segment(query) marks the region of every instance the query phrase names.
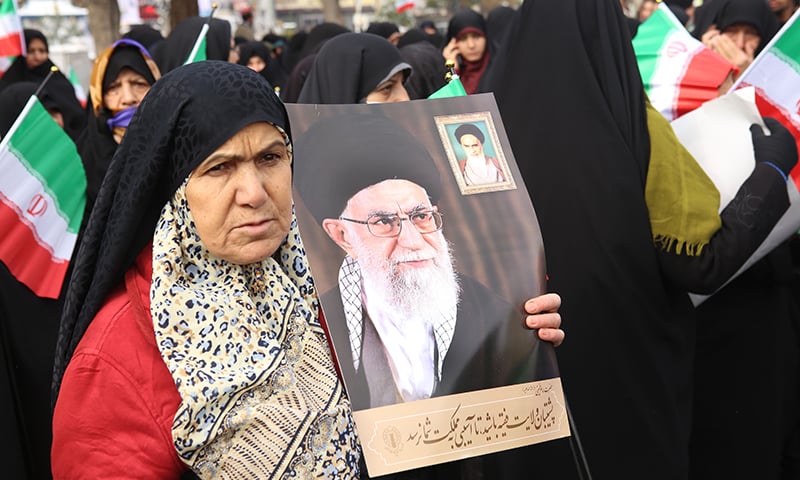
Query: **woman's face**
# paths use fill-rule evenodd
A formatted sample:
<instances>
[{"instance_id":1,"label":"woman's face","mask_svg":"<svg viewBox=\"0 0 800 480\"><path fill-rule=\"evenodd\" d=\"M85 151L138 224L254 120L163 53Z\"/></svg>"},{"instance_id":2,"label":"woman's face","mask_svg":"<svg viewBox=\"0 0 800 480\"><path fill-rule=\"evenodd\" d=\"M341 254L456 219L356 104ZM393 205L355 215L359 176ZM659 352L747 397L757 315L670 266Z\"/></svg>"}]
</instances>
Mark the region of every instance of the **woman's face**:
<instances>
[{"instance_id":1,"label":"woman's face","mask_svg":"<svg viewBox=\"0 0 800 480\"><path fill-rule=\"evenodd\" d=\"M462 58L468 62L477 62L482 58L486 49L486 36L474 32L467 32L456 39L456 44L458 51Z\"/></svg>"},{"instance_id":2,"label":"woman's face","mask_svg":"<svg viewBox=\"0 0 800 480\"><path fill-rule=\"evenodd\" d=\"M186 189L187 200L199 237L207 249L215 256L236 264L247 264L263 260L274 253L288 234L292 218L291 173L291 160L283 136L273 125L262 122L249 125L238 132L201 163L190 175Z\"/></svg>"},{"instance_id":3,"label":"woman's face","mask_svg":"<svg viewBox=\"0 0 800 480\"><path fill-rule=\"evenodd\" d=\"M145 78L145 77L130 68L126 67L121 69L117 77L103 92L103 102L106 108L114 112L124 109L138 106L142 99L149 90L151 86Z\"/></svg>"},{"instance_id":4,"label":"woman's face","mask_svg":"<svg viewBox=\"0 0 800 480\"><path fill-rule=\"evenodd\" d=\"M256 72L260 72L266 67L266 63L261 57L257 55L252 55L248 60L247 67L255 71Z\"/></svg>"},{"instance_id":5,"label":"woman's face","mask_svg":"<svg viewBox=\"0 0 800 480\"><path fill-rule=\"evenodd\" d=\"M388 80L382 83L366 96L366 103L389 103L409 101L410 98L403 84L403 72L401 71L396 73Z\"/></svg>"},{"instance_id":6,"label":"woman's face","mask_svg":"<svg viewBox=\"0 0 800 480\"><path fill-rule=\"evenodd\" d=\"M751 25L743 23L738 23L731 25L721 32L722 35L728 37L741 50L752 55L761 43L761 39L756 28Z\"/></svg>"},{"instance_id":7,"label":"woman's face","mask_svg":"<svg viewBox=\"0 0 800 480\"><path fill-rule=\"evenodd\" d=\"M27 53L25 58L28 69L32 69L46 62L49 56L47 48L44 42L38 38L34 38L27 47Z\"/></svg>"}]
</instances>

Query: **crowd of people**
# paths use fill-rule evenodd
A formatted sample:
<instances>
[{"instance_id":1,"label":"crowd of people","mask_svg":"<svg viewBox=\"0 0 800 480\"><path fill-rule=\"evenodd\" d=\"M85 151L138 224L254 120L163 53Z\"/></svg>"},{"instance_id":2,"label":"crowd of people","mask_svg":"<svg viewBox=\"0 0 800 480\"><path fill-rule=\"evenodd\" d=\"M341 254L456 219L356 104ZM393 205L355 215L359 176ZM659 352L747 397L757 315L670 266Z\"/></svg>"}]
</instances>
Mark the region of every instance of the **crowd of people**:
<instances>
[{"instance_id":1,"label":"crowd of people","mask_svg":"<svg viewBox=\"0 0 800 480\"><path fill-rule=\"evenodd\" d=\"M330 122L330 136L357 129L364 148L343 147L342 156L381 158L397 167L357 185L348 173L350 162L331 163L322 176L295 154L286 104L374 104L425 99L445 85L449 60L468 94L493 92L524 183L535 208L545 248L548 293L528 299L508 337L527 328L554 345L573 430L570 438L389 475L396 479L571 478L621 479L800 478L800 252L795 234L728 284L790 206L786 186L798 157L796 141L785 127L768 117L750 129L756 165L731 202L721 208L719 192L647 98L630 41L652 10L649 0L631 13L625 0L526 0L520 7L456 11L444 32L428 21L404 31L390 22L375 22L362 34L328 22L286 38L271 33L256 41L247 15L238 30L226 21L196 17L181 22L165 37L151 27L137 26L98 54L90 76L88 105L82 109L66 76L52 72L44 33L25 29L26 52L0 77L0 138L5 136L33 92L77 146L87 178L86 209L62 293L57 299L38 298L0 263L0 418L7 427L2 455L10 478L369 478L351 410L433 397L452 387L433 359L459 362L482 379L483 357L461 357L427 327L411 324L419 310L375 314L384 295L359 259L370 258L376 269L402 252L448 257L442 217L436 209L436 185L414 176L431 161L415 140L377 119ZM798 7L798 0L707 0L703 3L665 1L693 35L742 73ZM295 216L292 188L332 191L340 197L310 209L330 237L347 255L344 266L357 284L358 335L345 331L343 342L362 344L342 366L335 364L322 305L341 304L340 292L317 292ZM470 185L505 181L504 172L484 150L484 132L466 123L454 133L468 157L459 166ZM403 292L438 291L458 316L488 307L475 301L488 287L452 271ZM208 25L205 61L186 64L202 26ZM354 366L364 383L357 392L345 392L339 373ZM387 141L403 143L403 155L377 155ZM455 345L469 340L464 327L448 333ZM697 308L688 293L714 294ZM305 144L301 152L334 155ZM396 374L378 379L378 368Z\"/></svg>"}]
</instances>

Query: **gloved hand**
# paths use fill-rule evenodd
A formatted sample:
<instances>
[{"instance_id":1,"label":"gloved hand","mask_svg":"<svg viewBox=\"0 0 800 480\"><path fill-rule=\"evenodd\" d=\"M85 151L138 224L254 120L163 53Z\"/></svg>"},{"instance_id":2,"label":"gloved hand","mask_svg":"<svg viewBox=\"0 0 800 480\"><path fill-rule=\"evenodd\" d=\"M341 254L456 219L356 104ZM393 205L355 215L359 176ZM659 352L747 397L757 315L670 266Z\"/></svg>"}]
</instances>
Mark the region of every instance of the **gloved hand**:
<instances>
[{"instance_id":1,"label":"gloved hand","mask_svg":"<svg viewBox=\"0 0 800 480\"><path fill-rule=\"evenodd\" d=\"M798 153L796 141L789 131L775 119L770 117L762 117L767 128L771 131L771 135L765 135L761 127L756 124L751 125L750 129L756 162L766 162L770 163L782 171L786 177L798 161Z\"/></svg>"}]
</instances>

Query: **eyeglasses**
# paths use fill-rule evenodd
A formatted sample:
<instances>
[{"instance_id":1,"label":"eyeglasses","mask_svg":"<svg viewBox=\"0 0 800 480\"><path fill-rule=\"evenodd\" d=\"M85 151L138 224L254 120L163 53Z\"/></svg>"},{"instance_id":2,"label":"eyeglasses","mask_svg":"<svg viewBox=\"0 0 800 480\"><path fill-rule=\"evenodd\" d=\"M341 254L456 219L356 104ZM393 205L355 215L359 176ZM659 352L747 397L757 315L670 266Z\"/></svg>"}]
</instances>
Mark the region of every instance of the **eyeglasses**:
<instances>
[{"instance_id":1,"label":"eyeglasses","mask_svg":"<svg viewBox=\"0 0 800 480\"><path fill-rule=\"evenodd\" d=\"M395 214L388 214L380 213L370 214L365 221L352 219L343 217L339 217L340 220L366 225L369 231L373 236L382 238L399 236L402 231L403 221L410 221L420 234L425 234L432 233L441 230L443 225L442 214L435 210L431 209L411 211L406 218Z\"/></svg>"}]
</instances>

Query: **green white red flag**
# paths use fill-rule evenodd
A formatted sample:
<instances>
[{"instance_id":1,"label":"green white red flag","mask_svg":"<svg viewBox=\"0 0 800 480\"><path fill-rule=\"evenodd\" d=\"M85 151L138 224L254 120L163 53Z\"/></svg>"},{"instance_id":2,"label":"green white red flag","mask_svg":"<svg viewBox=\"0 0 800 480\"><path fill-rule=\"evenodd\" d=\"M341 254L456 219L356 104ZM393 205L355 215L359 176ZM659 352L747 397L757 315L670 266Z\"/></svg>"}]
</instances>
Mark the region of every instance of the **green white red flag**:
<instances>
[{"instance_id":1,"label":"green white red flag","mask_svg":"<svg viewBox=\"0 0 800 480\"><path fill-rule=\"evenodd\" d=\"M10 66L14 62L15 57L26 54L24 35L20 18L17 13L16 0L3 0L0 4L0 77Z\"/></svg>"},{"instance_id":2,"label":"green white red flag","mask_svg":"<svg viewBox=\"0 0 800 480\"><path fill-rule=\"evenodd\" d=\"M184 65L207 60L206 38L209 27L208 23L204 23L202 28L194 45Z\"/></svg>"},{"instance_id":3,"label":"green white red flag","mask_svg":"<svg viewBox=\"0 0 800 480\"><path fill-rule=\"evenodd\" d=\"M794 14L741 75L730 90L753 85L756 93L756 104L762 116L774 117L790 130L797 141L800 151L800 24L798 20L800 9ZM800 168L796 167L790 172L794 182L800 189Z\"/></svg>"},{"instance_id":4,"label":"green white red flag","mask_svg":"<svg viewBox=\"0 0 800 480\"><path fill-rule=\"evenodd\" d=\"M445 85L435 92L428 97L429 99L444 98L463 96L467 95L462 83L458 77L454 76L455 77Z\"/></svg>"},{"instance_id":5,"label":"green white red flag","mask_svg":"<svg viewBox=\"0 0 800 480\"><path fill-rule=\"evenodd\" d=\"M736 67L692 37L689 33L663 2L659 6L649 18L639 26L638 31L633 40L634 49L644 86L652 105L670 121L698 107L707 101L719 96L719 87L730 74L737 71Z\"/></svg>"},{"instance_id":6,"label":"green white red flag","mask_svg":"<svg viewBox=\"0 0 800 480\"><path fill-rule=\"evenodd\" d=\"M14 276L40 297L58 298L76 241L85 206L86 177L81 160L73 142L51 117L36 97L32 96L8 133L0 142L0 213L0 259Z\"/></svg>"},{"instance_id":7,"label":"green white red flag","mask_svg":"<svg viewBox=\"0 0 800 480\"><path fill-rule=\"evenodd\" d=\"M0 57L13 57L27 54L25 53L25 43L23 30L20 18L17 13L16 0L3 0L0 4Z\"/></svg>"},{"instance_id":8,"label":"green white red flag","mask_svg":"<svg viewBox=\"0 0 800 480\"><path fill-rule=\"evenodd\" d=\"M87 102L87 97L86 92L79 80L77 74L71 65L68 70L68 78L73 87L74 92L77 99L83 108L86 108Z\"/></svg>"}]
</instances>

